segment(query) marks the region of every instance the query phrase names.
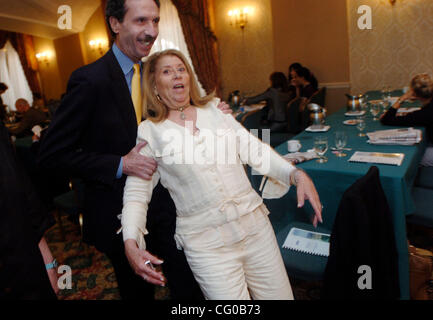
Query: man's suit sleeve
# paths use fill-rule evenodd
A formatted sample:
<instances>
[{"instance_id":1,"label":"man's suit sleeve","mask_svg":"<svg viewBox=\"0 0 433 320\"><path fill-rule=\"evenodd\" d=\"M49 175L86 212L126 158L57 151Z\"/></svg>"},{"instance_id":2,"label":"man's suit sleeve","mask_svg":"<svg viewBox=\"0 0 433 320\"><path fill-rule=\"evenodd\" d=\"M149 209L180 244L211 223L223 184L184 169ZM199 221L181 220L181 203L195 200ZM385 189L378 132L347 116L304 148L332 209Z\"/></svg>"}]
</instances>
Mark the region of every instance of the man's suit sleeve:
<instances>
[{"instance_id":1,"label":"man's suit sleeve","mask_svg":"<svg viewBox=\"0 0 433 320\"><path fill-rule=\"evenodd\" d=\"M91 82L84 73L76 71L72 74L68 84L67 92L55 114L55 116L44 138L42 140L38 160L39 165L47 169L54 170L65 171L74 176L78 176L85 179L101 182L105 184L112 185L115 180L121 156L109 154L103 154L89 150L83 150L81 141L84 132L88 126L97 126L97 123L90 123L96 102L95 91Z\"/></svg>"}]
</instances>

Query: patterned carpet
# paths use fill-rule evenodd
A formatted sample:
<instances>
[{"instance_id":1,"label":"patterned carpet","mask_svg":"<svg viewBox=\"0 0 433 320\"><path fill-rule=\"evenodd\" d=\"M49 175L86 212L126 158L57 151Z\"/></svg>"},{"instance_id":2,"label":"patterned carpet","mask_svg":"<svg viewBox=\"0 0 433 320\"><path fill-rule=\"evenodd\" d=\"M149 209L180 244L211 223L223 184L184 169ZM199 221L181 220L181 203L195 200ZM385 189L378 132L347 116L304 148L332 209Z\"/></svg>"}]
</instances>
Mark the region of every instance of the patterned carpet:
<instances>
[{"instance_id":1,"label":"patterned carpet","mask_svg":"<svg viewBox=\"0 0 433 320\"><path fill-rule=\"evenodd\" d=\"M60 229L58 224L52 227L46 234L46 238L50 248L59 265L69 265L72 270L72 289L61 290L58 297L61 300L119 300L120 298L115 275L109 260L106 256L98 251L93 247L81 242L80 229L78 223L73 222L66 216L62 216L62 222L65 232L65 241L62 241ZM319 300L322 282L308 282L292 279L290 279L296 300ZM421 248L433 250L433 233L431 229L415 227L408 227L408 236L412 244ZM170 299L170 294L168 288L161 288L157 287L155 293L156 300L165 300Z\"/></svg>"}]
</instances>

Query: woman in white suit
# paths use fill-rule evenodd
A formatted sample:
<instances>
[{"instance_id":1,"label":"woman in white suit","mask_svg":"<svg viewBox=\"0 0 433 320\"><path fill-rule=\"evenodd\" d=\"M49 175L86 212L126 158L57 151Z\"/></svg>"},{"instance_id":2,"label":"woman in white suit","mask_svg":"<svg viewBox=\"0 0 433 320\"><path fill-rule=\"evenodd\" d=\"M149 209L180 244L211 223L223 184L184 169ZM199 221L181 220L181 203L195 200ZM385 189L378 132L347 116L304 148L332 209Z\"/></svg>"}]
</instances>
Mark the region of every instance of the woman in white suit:
<instances>
[{"instance_id":1,"label":"woman in white suit","mask_svg":"<svg viewBox=\"0 0 433 320\"><path fill-rule=\"evenodd\" d=\"M183 249L194 275L207 299L293 299L293 294L272 227L267 216L269 212L263 203L262 199L252 188L243 168L244 163L288 186L297 185L299 207L304 204L304 199L308 199L316 212L312 223L322 222L320 201L312 180L302 171L297 169L279 155L271 148L254 137L230 115L226 115L217 109L218 100L211 95L200 97L198 87L190 66L182 54L175 50L167 50L148 57L143 73L144 101L143 109L147 120L141 123L138 130L138 143L148 141L140 153L157 161L158 167L151 181L131 176L127 179L124 194L124 205L121 218L126 254L135 272L151 283L165 285L165 279L161 273L153 269L152 264L158 264L162 262L145 250L146 220L147 207L151 198L153 186L160 180L163 186L167 188L176 205L177 217L175 240L179 249Z\"/></svg>"}]
</instances>

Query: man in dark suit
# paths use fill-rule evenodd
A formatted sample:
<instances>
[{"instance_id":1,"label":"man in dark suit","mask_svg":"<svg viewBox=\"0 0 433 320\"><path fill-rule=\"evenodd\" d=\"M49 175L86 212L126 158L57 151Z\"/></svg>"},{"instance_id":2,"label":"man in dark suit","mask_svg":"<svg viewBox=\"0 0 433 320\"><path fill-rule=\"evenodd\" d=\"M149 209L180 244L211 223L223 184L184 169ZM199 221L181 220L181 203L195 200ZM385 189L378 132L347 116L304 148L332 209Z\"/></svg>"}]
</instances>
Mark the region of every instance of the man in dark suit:
<instances>
[{"instance_id":1,"label":"man in dark suit","mask_svg":"<svg viewBox=\"0 0 433 320\"><path fill-rule=\"evenodd\" d=\"M39 163L45 167L68 172L83 179L85 183L85 196L84 233L85 239L107 254L113 264L122 299L153 299L153 286L149 284L164 285L166 280L162 274L153 270L147 260L158 265L160 260L143 250L141 260L133 262L140 264L143 273L139 276L134 273L129 265L121 235L115 234L121 225L117 217L121 212L123 192L126 176L133 175L149 180L156 169L156 162L152 159L139 155L139 151L146 143L135 146L137 133L137 110L134 106L134 73L138 74L136 65L141 63L141 58L148 55L158 33L159 11L159 0L107 0L106 18L111 31L115 39L112 49L100 59L73 72L68 83L67 91L41 144ZM149 209L147 224L149 232L145 239L150 251L164 260L162 267L167 278L172 298L195 299L202 299L202 294L193 277L182 251L177 250L173 237L175 229L175 206L166 189L159 184L155 187Z\"/></svg>"},{"instance_id":2,"label":"man in dark suit","mask_svg":"<svg viewBox=\"0 0 433 320\"><path fill-rule=\"evenodd\" d=\"M0 236L0 300L49 300L56 299L56 294L59 290L57 284L57 270L54 263L54 259L44 237L44 232L54 224L54 219L48 212L40 200L30 180L15 154L8 131L0 120Z\"/></svg>"},{"instance_id":3,"label":"man in dark suit","mask_svg":"<svg viewBox=\"0 0 433 320\"><path fill-rule=\"evenodd\" d=\"M24 99L18 99L15 104L17 111L21 113L22 117L20 121L17 126L9 129L10 134L18 137L22 137L30 135L34 135L31 130L34 126L42 124L47 120L47 116L40 110L30 107L29 103Z\"/></svg>"}]
</instances>

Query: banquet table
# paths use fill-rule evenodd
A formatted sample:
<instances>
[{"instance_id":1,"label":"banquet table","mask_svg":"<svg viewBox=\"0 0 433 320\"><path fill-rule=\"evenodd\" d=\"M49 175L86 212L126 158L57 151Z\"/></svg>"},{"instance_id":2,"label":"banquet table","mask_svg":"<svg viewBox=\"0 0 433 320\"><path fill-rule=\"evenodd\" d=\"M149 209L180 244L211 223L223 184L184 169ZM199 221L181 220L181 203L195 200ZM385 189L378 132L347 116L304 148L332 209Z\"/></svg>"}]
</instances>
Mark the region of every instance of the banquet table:
<instances>
[{"instance_id":1,"label":"banquet table","mask_svg":"<svg viewBox=\"0 0 433 320\"><path fill-rule=\"evenodd\" d=\"M297 165L308 173L314 182L324 207L322 213L324 222L322 227L331 230L341 198L345 190L368 171L371 166L375 165L379 169L381 183L387 198L392 214L398 256L399 278L401 299L409 299L409 266L405 216L414 212L415 208L411 194L411 190L416 176L418 165L426 147L425 139L417 145L411 146L404 146L374 145L367 143L368 137L359 137L356 126L344 125L343 121L354 118L346 116L347 108L343 108L326 119L326 125L330 125L330 130L326 132L314 133L304 131L292 139L298 139L302 143L301 153L313 148L314 138L319 135L328 137L329 149L325 155L328 159L327 163L317 163L314 159ZM313 210L308 203L302 208L296 208L296 189L292 187L288 194L277 200L264 200L271 212L270 218L278 239L280 248L285 237L277 236L289 224L296 221L309 223ZM401 166L348 162L349 158L357 151L396 153L404 153L405 157ZM348 138L346 147L353 150L343 152L348 156L340 158L331 152L330 148L335 146L334 137L336 131L346 131ZM366 126L365 133L377 130L393 129L398 127L383 126L379 121L373 121L373 115L366 113L365 118ZM276 148L277 152L284 155L288 153L287 143L283 143ZM370 92L368 100L380 99L380 92ZM256 189L261 176L252 176L252 182ZM425 133L424 128L416 128L422 130L424 137ZM286 249L281 249L283 256ZM394 92L395 96L402 92Z\"/></svg>"}]
</instances>

